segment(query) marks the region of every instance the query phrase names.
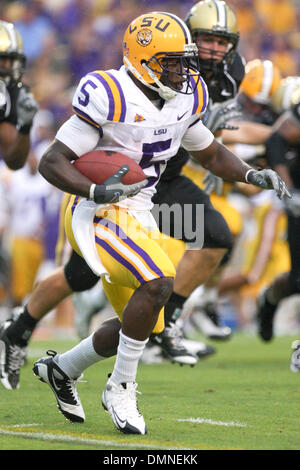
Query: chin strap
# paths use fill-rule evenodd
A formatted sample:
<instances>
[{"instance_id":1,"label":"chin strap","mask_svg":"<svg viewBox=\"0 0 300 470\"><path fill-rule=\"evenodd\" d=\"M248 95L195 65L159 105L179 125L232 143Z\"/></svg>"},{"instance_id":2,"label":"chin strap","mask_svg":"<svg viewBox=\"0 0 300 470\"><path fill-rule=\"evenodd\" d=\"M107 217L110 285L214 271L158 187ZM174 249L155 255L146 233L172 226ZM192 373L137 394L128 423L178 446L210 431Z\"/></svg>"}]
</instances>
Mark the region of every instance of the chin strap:
<instances>
[{"instance_id":1,"label":"chin strap","mask_svg":"<svg viewBox=\"0 0 300 470\"><path fill-rule=\"evenodd\" d=\"M145 68L145 69L149 75L154 81L158 87L158 88L155 87L147 83L139 72L135 69L127 58L128 57L124 57L124 61L128 70L132 72L145 86L157 92L161 98L168 101L174 98L177 94L177 92L169 87L166 86L162 84L156 76L154 72L149 68L147 66L145 63L141 65Z\"/></svg>"}]
</instances>

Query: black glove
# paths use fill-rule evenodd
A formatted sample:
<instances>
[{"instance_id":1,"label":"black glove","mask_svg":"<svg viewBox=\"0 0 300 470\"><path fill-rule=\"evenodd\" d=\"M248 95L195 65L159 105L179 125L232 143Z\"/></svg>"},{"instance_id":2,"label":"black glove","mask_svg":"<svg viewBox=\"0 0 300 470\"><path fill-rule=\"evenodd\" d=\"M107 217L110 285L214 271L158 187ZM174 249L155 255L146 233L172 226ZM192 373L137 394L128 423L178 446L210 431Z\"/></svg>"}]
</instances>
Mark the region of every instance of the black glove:
<instances>
[{"instance_id":1,"label":"black glove","mask_svg":"<svg viewBox=\"0 0 300 470\"><path fill-rule=\"evenodd\" d=\"M260 171L254 170L249 170L246 175L246 181L249 183L259 187L263 189L274 189L279 199L282 199L285 195L289 198L292 197L287 188L286 185L279 175L274 171L270 169L265 169Z\"/></svg>"},{"instance_id":2,"label":"black glove","mask_svg":"<svg viewBox=\"0 0 300 470\"><path fill-rule=\"evenodd\" d=\"M29 134L32 125L33 119L35 115L38 110L38 105L36 101L31 92L24 87L22 87L19 92L16 109L17 109L17 128L19 132L25 134Z\"/></svg>"},{"instance_id":3,"label":"black glove","mask_svg":"<svg viewBox=\"0 0 300 470\"><path fill-rule=\"evenodd\" d=\"M122 178L129 170L129 165L124 165L114 174L109 178L101 185L92 185L90 191L90 199L91 199L98 204L107 203L114 203L135 195L148 183L147 179L140 182L129 185L124 185L122 182Z\"/></svg>"},{"instance_id":4,"label":"black glove","mask_svg":"<svg viewBox=\"0 0 300 470\"><path fill-rule=\"evenodd\" d=\"M0 80L0 120L2 120L4 119L7 105L7 91L5 82L2 80Z\"/></svg>"}]
</instances>

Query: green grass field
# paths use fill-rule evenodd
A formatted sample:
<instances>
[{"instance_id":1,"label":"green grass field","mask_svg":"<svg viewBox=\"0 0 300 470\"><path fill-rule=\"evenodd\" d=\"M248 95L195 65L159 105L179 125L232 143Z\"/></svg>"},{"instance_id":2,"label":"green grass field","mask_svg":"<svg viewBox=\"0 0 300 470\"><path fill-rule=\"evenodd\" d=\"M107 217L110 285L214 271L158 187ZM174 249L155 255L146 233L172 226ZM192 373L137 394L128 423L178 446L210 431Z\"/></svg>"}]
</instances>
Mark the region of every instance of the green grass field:
<instances>
[{"instance_id":1,"label":"green grass field","mask_svg":"<svg viewBox=\"0 0 300 470\"><path fill-rule=\"evenodd\" d=\"M208 342L217 348L216 354L199 362L194 368L168 364L140 365L137 379L141 393L139 397L139 408L143 412L148 428L148 434L144 436L125 436L115 429L109 416L101 407L101 394L114 362L112 359L96 364L86 371L83 378L86 382L78 383L78 389L86 415L86 421L82 424L71 424L58 412L54 396L47 385L39 382L32 372L32 366L35 359L44 355L48 348L63 352L77 341L33 341L30 346L28 362L22 370L20 390L9 391L0 387L0 450L153 450L158 449L239 450L300 450L299 410L300 406L300 374L290 373L289 366L292 337L279 337L269 344L262 343L258 338L237 334L227 343Z\"/></svg>"}]
</instances>

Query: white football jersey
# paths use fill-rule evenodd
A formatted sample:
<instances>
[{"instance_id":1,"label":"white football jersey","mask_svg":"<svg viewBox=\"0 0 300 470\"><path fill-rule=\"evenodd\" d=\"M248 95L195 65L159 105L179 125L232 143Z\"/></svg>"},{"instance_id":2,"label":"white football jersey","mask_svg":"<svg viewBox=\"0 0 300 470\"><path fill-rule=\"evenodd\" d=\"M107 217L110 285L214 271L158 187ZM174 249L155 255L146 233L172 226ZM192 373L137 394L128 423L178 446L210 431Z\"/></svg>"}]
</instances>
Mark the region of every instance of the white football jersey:
<instances>
[{"instance_id":1,"label":"white football jersey","mask_svg":"<svg viewBox=\"0 0 300 470\"><path fill-rule=\"evenodd\" d=\"M194 94L188 95L178 93L175 98L165 102L162 109L158 109L145 95L128 75L123 65L119 70L97 71L89 73L81 79L73 99L73 107L75 115L61 127L57 134L56 138L74 151L79 157L85 153L97 149L120 152L135 160L142 168L148 180L148 184L135 196L119 203L120 206L139 210L149 210L152 206L151 198L155 192L155 187L169 159L176 155L180 146L184 146L188 150L201 150L207 147L212 143L213 135L202 123L200 118L205 111L208 100L208 92L204 81L200 79Z\"/></svg>"}]
</instances>

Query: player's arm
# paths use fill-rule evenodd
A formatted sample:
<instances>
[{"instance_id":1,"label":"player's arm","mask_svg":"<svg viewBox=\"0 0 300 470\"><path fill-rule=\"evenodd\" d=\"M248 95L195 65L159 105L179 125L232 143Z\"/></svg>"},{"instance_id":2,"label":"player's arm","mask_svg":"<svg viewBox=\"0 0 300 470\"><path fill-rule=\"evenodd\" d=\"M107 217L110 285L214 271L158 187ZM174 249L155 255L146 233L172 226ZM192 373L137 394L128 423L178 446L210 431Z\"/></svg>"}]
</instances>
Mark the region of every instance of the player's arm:
<instances>
[{"instance_id":1,"label":"player's arm","mask_svg":"<svg viewBox=\"0 0 300 470\"><path fill-rule=\"evenodd\" d=\"M272 170L265 170L257 171L244 162L222 144L213 139L212 143L207 147L202 150L189 152L202 166L216 175L229 182L246 182L264 189L274 189L281 200L284 195L290 196L285 184L276 172Z\"/></svg>"},{"instance_id":2,"label":"player's arm","mask_svg":"<svg viewBox=\"0 0 300 470\"><path fill-rule=\"evenodd\" d=\"M2 157L7 166L13 170L17 170L23 167L26 161L30 148L30 131L34 117L38 109L38 105L33 96L28 89L23 86L19 89L16 105L17 118L17 122L16 126L5 120L5 112L7 105L7 98L8 94L4 83L1 79L0 84L0 90L1 114L3 113L2 120L0 123L0 148Z\"/></svg>"},{"instance_id":3,"label":"player's arm","mask_svg":"<svg viewBox=\"0 0 300 470\"><path fill-rule=\"evenodd\" d=\"M290 145L294 144L300 140L300 119L296 114L297 106L293 110L285 113L277 120L273 126L273 132L267 140L266 143L266 158L269 166L278 172L281 177L289 187L293 186L292 180L286 163L285 157L288 151Z\"/></svg>"},{"instance_id":4,"label":"player's arm","mask_svg":"<svg viewBox=\"0 0 300 470\"><path fill-rule=\"evenodd\" d=\"M192 151L190 152L193 158L197 160L203 167L220 177L229 182L234 182L236 181L245 182L246 173L251 170L250 166L241 160L233 153L222 144L215 139L214 139L208 147L199 151Z\"/></svg>"},{"instance_id":5,"label":"player's arm","mask_svg":"<svg viewBox=\"0 0 300 470\"><path fill-rule=\"evenodd\" d=\"M0 123L0 145L1 155L4 161L9 168L13 170L17 170L23 167L26 161L30 148L30 143L29 134L24 134L17 131L16 127L12 124L4 121Z\"/></svg>"},{"instance_id":6,"label":"player's arm","mask_svg":"<svg viewBox=\"0 0 300 470\"><path fill-rule=\"evenodd\" d=\"M104 203L116 202L125 198L137 194L141 188L147 184L147 180L131 185L126 185L122 184L122 178L127 172L129 168L122 167L111 177L101 185L96 185L90 180L79 172L71 162L86 153L94 149L97 145L99 138L99 133L89 125L82 122L75 116L64 124L58 135L64 142L56 138L43 155L39 165L39 171L48 182L65 192L78 195L90 199L99 204Z\"/></svg>"},{"instance_id":7,"label":"player's arm","mask_svg":"<svg viewBox=\"0 0 300 470\"><path fill-rule=\"evenodd\" d=\"M66 145L58 140L55 140L48 148L43 155L39 165L39 171L47 181L63 191L68 193L77 195L88 198L90 187L92 183L88 178L83 175L72 165L71 161L76 160L78 157L75 152Z\"/></svg>"},{"instance_id":8,"label":"player's arm","mask_svg":"<svg viewBox=\"0 0 300 470\"><path fill-rule=\"evenodd\" d=\"M228 144L239 143L246 144L250 145L263 144L272 132L272 127L267 125L262 124L248 121L239 121L230 123L235 125L239 128L235 130L225 129L222 132L222 140L224 144Z\"/></svg>"}]
</instances>

